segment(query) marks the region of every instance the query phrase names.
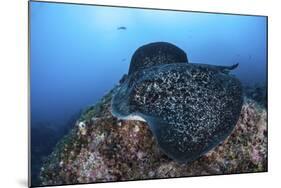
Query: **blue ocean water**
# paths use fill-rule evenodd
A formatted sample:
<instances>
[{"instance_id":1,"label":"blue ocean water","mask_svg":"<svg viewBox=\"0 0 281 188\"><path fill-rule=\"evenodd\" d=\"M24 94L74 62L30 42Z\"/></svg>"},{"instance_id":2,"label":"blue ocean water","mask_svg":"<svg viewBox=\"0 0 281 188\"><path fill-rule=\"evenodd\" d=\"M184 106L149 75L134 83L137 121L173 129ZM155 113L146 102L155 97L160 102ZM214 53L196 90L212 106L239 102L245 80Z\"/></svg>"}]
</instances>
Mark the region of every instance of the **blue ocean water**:
<instances>
[{"instance_id":1,"label":"blue ocean water","mask_svg":"<svg viewBox=\"0 0 281 188\"><path fill-rule=\"evenodd\" d=\"M266 17L186 12L123 8L36 2L30 2L30 73L31 115L31 126L38 130L42 129L42 126L46 126L57 131L70 122L74 122L80 111L86 107L97 102L100 98L116 85L123 74L127 73L132 55L137 48L148 43L160 41L170 42L184 50L187 54L189 61L193 63L202 63L220 65L231 65L239 62L239 67L233 72L241 81L245 85L266 84L266 67L267 59L266 54L267 42ZM44 137L38 136L31 141L36 142ZM48 153L52 150L47 150L44 154Z\"/></svg>"}]
</instances>

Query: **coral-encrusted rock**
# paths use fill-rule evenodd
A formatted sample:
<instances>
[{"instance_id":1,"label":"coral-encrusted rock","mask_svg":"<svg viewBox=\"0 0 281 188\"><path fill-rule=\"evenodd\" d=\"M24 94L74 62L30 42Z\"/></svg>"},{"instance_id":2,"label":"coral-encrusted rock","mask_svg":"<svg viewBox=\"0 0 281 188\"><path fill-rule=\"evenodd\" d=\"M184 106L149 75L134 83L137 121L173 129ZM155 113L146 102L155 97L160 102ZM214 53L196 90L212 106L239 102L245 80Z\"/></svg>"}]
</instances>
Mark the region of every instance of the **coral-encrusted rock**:
<instances>
[{"instance_id":1,"label":"coral-encrusted rock","mask_svg":"<svg viewBox=\"0 0 281 188\"><path fill-rule=\"evenodd\" d=\"M254 172L267 171L267 111L252 100L245 99L240 118L234 131L225 141L202 157L197 160L187 164L180 164L170 159L160 151L146 123L138 121L124 121L118 120L111 115L110 110L110 103L112 92L111 92L103 98L101 102L85 111L77 122L77 126L66 136L60 141L53 152L48 158L41 169L41 173L40 177L43 185L51 185L81 183L113 181L156 178L205 175L231 173Z\"/></svg>"}]
</instances>

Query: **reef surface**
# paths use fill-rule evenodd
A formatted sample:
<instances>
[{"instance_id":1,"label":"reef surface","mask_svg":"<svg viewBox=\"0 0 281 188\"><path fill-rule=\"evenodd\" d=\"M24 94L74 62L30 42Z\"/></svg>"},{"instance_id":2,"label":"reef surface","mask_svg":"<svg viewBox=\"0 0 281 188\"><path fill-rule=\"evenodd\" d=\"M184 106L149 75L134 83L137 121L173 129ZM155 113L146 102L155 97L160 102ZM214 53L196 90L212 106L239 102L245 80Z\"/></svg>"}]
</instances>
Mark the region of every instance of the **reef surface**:
<instances>
[{"instance_id":1,"label":"reef surface","mask_svg":"<svg viewBox=\"0 0 281 188\"><path fill-rule=\"evenodd\" d=\"M111 100L114 88L96 104L85 110L77 121L75 126L56 146L53 152L48 157L41 168L40 177L41 185L54 185L84 183L132 180L190 176L254 172L260 172L267 171L267 109L253 100L245 97L239 119L235 128L230 136L215 148L196 160L186 164L179 163L167 157L159 148L153 135L148 126L145 122L134 120L119 120L111 115Z\"/></svg>"}]
</instances>

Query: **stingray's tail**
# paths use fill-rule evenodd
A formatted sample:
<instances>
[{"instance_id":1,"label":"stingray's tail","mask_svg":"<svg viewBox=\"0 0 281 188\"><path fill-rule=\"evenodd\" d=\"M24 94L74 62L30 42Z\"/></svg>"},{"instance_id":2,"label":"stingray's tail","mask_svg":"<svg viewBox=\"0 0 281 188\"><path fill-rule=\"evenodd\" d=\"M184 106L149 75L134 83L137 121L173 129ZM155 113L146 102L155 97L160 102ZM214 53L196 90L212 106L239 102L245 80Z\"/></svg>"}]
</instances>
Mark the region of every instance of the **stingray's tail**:
<instances>
[{"instance_id":1,"label":"stingray's tail","mask_svg":"<svg viewBox=\"0 0 281 188\"><path fill-rule=\"evenodd\" d=\"M232 70L238 67L239 63L235 63L237 64L234 64L230 66L225 66L224 69L231 70Z\"/></svg>"},{"instance_id":2,"label":"stingray's tail","mask_svg":"<svg viewBox=\"0 0 281 188\"><path fill-rule=\"evenodd\" d=\"M237 64L234 64L230 66L218 66L221 72L228 74L230 71L238 67L239 63L235 63Z\"/></svg>"}]
</instances>

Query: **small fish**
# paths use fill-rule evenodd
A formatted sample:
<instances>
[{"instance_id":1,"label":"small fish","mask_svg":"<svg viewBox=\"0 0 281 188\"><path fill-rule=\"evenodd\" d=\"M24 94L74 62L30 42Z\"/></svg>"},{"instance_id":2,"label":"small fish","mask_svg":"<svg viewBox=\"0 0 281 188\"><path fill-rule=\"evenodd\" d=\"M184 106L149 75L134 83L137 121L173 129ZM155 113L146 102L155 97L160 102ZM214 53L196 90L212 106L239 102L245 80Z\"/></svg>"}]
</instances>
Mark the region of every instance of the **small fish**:
<instances>
[{"instance_id":1,"label":"small fish","mask_svg":"<svg viewBox=\"0 0 281 188\"><path fill-rule=\"evenodd\" d=\"M121 26L116 29L118 30L124 30L128 29L124 26Z\"/></svg>"}]
</instances>

